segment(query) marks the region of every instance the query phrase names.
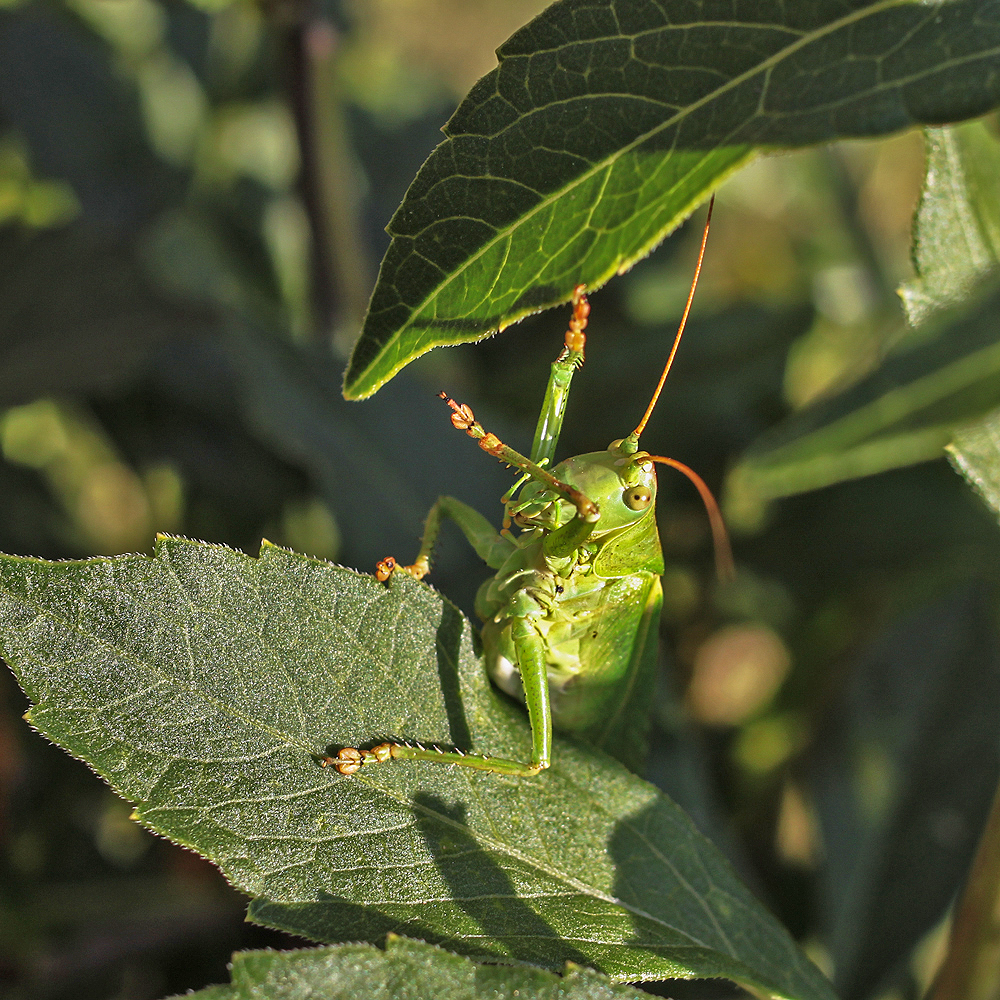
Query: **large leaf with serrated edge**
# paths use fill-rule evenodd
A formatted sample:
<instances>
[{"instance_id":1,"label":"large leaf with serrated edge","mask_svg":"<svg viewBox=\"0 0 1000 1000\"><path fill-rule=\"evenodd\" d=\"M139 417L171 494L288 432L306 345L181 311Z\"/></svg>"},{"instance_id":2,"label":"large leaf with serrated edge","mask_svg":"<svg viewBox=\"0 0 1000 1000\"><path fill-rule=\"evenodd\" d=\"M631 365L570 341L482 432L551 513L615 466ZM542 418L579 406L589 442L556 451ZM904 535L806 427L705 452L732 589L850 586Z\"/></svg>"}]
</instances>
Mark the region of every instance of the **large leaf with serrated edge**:
<instances>
[{"instance_id":1,"label":"large leaf with serrated edge","mask_svg":"<svg viewBox=\"0 0 1000 1000\"><path fill-rule=\"evenodd\" d=\"M938 124L979 115L1000 104L1000 10L992 0L798 0L559 0L498 49L499 66L476 84L444 129L447 138L423 165L388 228L391 242L344 382L348 398L368 397L411 360L435 346L478 340L539 309L568 300L575 285L599 286L649 252L726 176L762 148L790 148L848 137L876 136L919 124Z\"/></svg>"},{"instance_id":2,"label":"large leaf with serrated edge","mask_svg":"<svg viewBox=\"0 0 1000 1000\"><path fill-rule=\"evenodd\" d=\"M597 750L558 740L552 769L532 780L409 761L370 766L348 778L320 766L321 756L342 745L370 745L390 735L511 756L530 752L525 713L499 696L486 681L467 620L432 588L397 574L387 587L374 578L264 544L258 560L219 546L161 537L154 558L135 555L56 563L16 557L0 558L0 647L33 703L28 719L38 730L92 766L135 805L139 822L215 861L234 885L253 896L252 919L327 942L381 941L389 931L427 939L473 956L560 969L567 960L595 967L619 980L641 981L675 976L728 977L767 997L831 998L830 987L773 917L745 889L716 850L669 799Z\"/></svg>"}]
</instances>

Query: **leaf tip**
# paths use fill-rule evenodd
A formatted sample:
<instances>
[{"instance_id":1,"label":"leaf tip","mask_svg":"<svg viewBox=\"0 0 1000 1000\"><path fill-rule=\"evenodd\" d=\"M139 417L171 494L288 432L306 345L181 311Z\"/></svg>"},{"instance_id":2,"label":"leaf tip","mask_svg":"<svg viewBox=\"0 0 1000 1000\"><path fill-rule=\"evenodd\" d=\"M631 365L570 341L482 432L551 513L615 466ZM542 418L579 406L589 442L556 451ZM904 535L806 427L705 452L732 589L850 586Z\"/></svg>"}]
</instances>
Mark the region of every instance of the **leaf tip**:
<instances>
[{"instance_id":1,"label":"leaf tip","mask_svg":"<svg viewBox=\"0 0 1000 1000\"><path fill-rule=\"evenodd\" d=\"M342 389L342 395L346 401L362 401L371 397L403 367L405 363L398 366L384 377L371 376L370 367L355 373L352 367L346 372Z\"/></svg>"}]
</instances>

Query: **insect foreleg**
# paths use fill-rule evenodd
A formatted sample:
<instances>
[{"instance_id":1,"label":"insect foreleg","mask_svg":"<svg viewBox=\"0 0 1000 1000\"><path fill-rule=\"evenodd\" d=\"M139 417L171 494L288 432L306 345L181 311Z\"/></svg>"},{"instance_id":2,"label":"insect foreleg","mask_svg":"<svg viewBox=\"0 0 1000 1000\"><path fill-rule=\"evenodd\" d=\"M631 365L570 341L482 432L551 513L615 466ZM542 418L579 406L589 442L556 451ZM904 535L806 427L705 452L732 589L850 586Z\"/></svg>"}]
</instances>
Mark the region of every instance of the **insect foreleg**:
<instances>
[{"instance_id":1,"label":"insect foreleg","mask_svg":"<svg viewBox=\"0 0 1000 1000\"><path fill-rule=\"evenodd\" d=\"M559 528L549 533L544 540L543 546L545 554L552 558L563 558L572 554L589 538L593 531L594 525L575 517Z\"/></svg>"},{"instance_id":2,"label":"insect foreleg","mask_svg":"<svg viewBox=\"0 0 1000 1000\"><path fill-rule=\"evenodd\" d=\"M544 399L535 432L530 459L538 465L551 465L560 433L573 376L584 360L585 330L590 309L583 284L574 288L573 301L574 310L565 337L565 345L563 351L552 365Z\"/></svg>"},{"instance_id":3,"label":"insect foreleg","mask_svg":"<svg viewBox=\"0 0 1000 1000\"><path fill-rule=\"evenodd\" d=\"M399 570L421 580L429 572L431 557L439 535L443 518L448 517L456 524L475 551L488 566L495 570L499 569L515 545L512 541L499 535L487 519L473 508L450 496L441 496L430 509L426 522L420 549L414 564L407 566L398 566L394 557L387 557L379 562L376 571L376 576L381 582L387 580L394 570Z\"/></svg>"},{"instance_id":4,"label":"insect foreleg","mask_svg":"<svg viewBox=\"0 0 1000 1000\"><path fill-rule=\"evenodd\" d=\"M464 430L468 435L478 442L480 447L506 465L518 468L549 489L565 497L576 508L578 520L595 525L600 516L598 505L577 489L557 479L553 475L507 445L494 434L485 430L477 420L468 405L458 403L443 392L438 394L454 411L451 420L456 429Z\"/></svg>"}]
</instances>

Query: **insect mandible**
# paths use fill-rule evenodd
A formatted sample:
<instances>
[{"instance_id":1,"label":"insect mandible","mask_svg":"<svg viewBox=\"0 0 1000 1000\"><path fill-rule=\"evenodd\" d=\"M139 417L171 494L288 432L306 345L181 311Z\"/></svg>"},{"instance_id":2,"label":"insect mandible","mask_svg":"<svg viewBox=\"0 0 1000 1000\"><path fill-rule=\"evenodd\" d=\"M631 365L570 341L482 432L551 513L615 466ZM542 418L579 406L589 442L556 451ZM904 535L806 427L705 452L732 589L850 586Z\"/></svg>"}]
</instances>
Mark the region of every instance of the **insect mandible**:
<instances>
[{"instance_id":1,"label":"insect mandible","mask_svg":"<svg viewBox=\"0 0 1000 1000\"><path fill-rule=\"evenodd\" d=\"M379 563L377 577L385 582L396 571L421 579L429 572L432 553L444 516L453 520L477 553L496 574L481 587L476 598L487 670L498 687L527 704L533 750L530 762L388 741L366 750L348 746L321 762L348 776L367 765L399 758L446 763L509 775L532 776L550 766L553 727L579 734L619 757L628 757L620 742L633 724L623 716L625 706L650 695L655 669L664 564L655 518L656 462L682 471L699 490L711 523L718 576L724 580L734 574L731 551L719 508L704 481L683 462L639 450L639 441L673 363L688 318L704 255L715 196L710 202L693 280L672 349L647 409L635 430L603 451L568 458L550 470L574 373L584 360L585 332L590 309L583 285L574 290L572 315L562 352L553 364L529 459L513 450L480 425L470 408L440 393L452 410L451 423L474 438L484 450L523 474L503 498L506 517L499 533L481 513L449 496L440 497L429 513L418 556L411 566L399 566L391 556Z\"/></svg>"}]
</instances>

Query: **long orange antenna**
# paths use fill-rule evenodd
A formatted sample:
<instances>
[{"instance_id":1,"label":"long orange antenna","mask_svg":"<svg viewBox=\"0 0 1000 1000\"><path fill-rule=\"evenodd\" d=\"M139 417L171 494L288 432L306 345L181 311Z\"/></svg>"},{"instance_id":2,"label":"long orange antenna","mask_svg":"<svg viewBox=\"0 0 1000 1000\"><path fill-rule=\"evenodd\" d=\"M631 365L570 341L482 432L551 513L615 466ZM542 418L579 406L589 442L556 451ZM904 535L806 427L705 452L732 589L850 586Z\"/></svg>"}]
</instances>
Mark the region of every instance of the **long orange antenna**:
<instances>
[{"instance_id":1,"label":"long orange antenna","mask_svg":"<svg viewBox=\"0 0 1000 1000\"><path fill-rule=\"evenodd\" d=\"M712 493L701 477L685 464L670 457L650 455L649 460L673 467L687 476L699 491L709 518L713 539L717 575L723 582L732 580L735 576L734 562L728 534L721 513Z\"/></svg>"},{"instance_id":2,"label":"long orange antenna","mask_svg":"<svg viewBox=\"0 0 1000 1000\"><path fill-rule=\"evenodd\" d=\"M638 447L638 440L646 425L654 409L673 363L688 319L699 278L706 247L713 209L715 196L714 192L710 200L695 271L689 293L672 348L653 395L639 424L626 440Z\"/></svg>"}]
</instances>

